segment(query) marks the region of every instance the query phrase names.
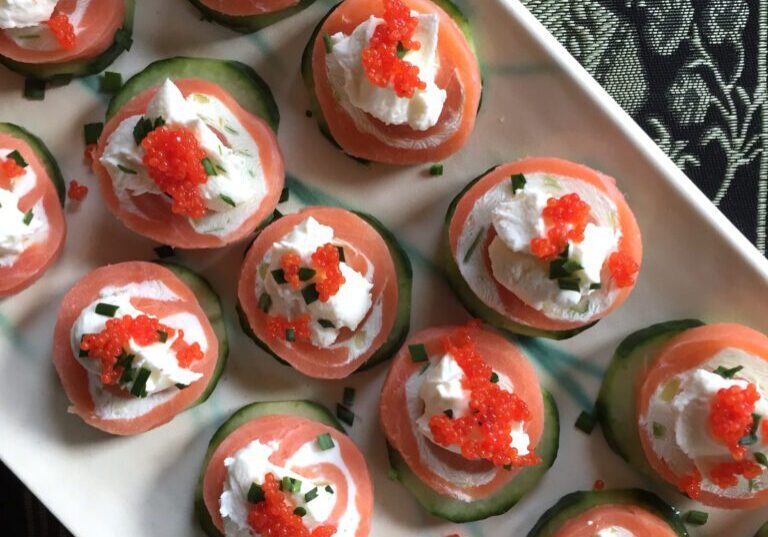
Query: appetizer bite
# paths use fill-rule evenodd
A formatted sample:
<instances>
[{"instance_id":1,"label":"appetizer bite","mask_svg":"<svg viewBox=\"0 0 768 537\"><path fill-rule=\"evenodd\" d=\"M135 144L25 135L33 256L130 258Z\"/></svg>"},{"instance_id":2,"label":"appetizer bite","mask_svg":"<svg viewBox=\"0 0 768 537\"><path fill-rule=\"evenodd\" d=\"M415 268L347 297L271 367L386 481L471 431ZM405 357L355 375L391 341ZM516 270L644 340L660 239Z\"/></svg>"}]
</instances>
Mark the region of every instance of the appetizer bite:
<instances>
[{"instance_id":1,"label":"appetizer bite","mask_svg":"<svg viewBox=\"0 0 768 537\"><path fill-rule=\"evenodd\" d=\"M41 140L19 126L7 123L0 123L0 298L18 293L36 281L57 258L63 246L66 233L66 223L63 212L65 185L56 161Z\"/></svg>"},{"instance_id":2,"label":"appetizer bite","mask_svg":"<svg viewBox=\"0 0 768 537\"><path fill-rule=\"evenodd\" d=\"M621 305L632 291L640 268L642 253L640 231L633 214L613 179L584 166L553 158L531 158L496 167L470 183L452 202L447 213L443 245L447 277L458 297L473 315L496 327L519 334L560 339L571 337L588 328Z\"/></svg>"},{"instance_id":3,"label":"appetizer bite","mask_svg":"<svg viewBox=\"0 0 768 537\"><path fill-rule=\"evenodd\" d=\"M504 513L535 487L554 462L558 450L559 434L558 410L552 397L542 389L533 366L514 344L476 322L467 326L431 328L417 333L397 355L385 381L380 402L380 419L388 443L390 462L394 474L433 515L457 522L473 521Z\"/></svg>"},{"instance_id":4,"label":"appetizer bite","mask_svg":"<svg viewBox=\"0 0 768 537\"><path fill-rule=\"evenodd\" d=\"M345 0L331 10L316 29L302 57L302 71L314 114L324 135L349 155L364 160L403 165L441 160L461 149L473 131L482 93L482 82L467 19L450 0Z\"/></svg>"},{"instance_id":5,"label":"appetizer bite","mask_svg":"<svg viewBox=\"0 0 768 537\"><path fill-rule=\"evenodd\" d=\"M206 400L213 391L224 368L228 352L228 342L219 298L204 279L187 269L175 264L140 262L127 262L99 268L82 278L64 297L54 332L53 361L65 391L72 404L69 410L94 427L114 435L131 435L145 432L170 421L179 413Z\"/></svg>"},{"instance_id":6,"label":"appetizer bite","mask_svg":"<svg viewBox=\"0 0 768 537\"><path fill-rule=\"evenodd\" d=\"M202 13L204 17L238 32L245 33L255 32L291 16L310 6L316 0L190 0Z\"/></svg>"},{"instance_id":7,"label":"appetizer bite","mask_svg":"<svg viewBox=\"0 0 768 537\"><path fill-rule=\"evenodd\" d=\"M261 347L281 362L289 364L304 374L316 378L343 378L360 369L367 369L391 357L403 342L409 329L412 272L409 260L393 235L371 216L331 207L307 207L299 212L281 217L263 229L247 252L240 274L238 290L239 308L243 329Z\"/></svg>"},{"instance_id":8,"label":"appetizer bite","mask_svg":"<svg viewBox=\"0 0 768 537\"><path fill-rule=\"evenodd\" d=\"M667 504L655 494L639 489L583 491L569 494L560 499L554 506L544 513L532 530L528 533L528 537L688 537L688 533L677 510Z\"/></svg>"},{"instance_id":9,"label":"appetizer bite","mask_svg":"<svg viewBox=\"0 0 768 537\"><path fill-rule=\"evenodd\" d=\"M238 62L194 58L174 58L156 62L129 80L112 101L107 113L107 121L94 153L93 168L99 180L103 196L110 210L130 229L153 240L178 248L216 248L241 240L270 218L279 200L284 182L284 165L275 134L279 119L277 108L269 89L252 69Z\"/></svg>"},{"instance_id":10,"label":"appetizer bite","mask_svg":"<svg viewBox=\"0 0 768 537\"><path fill-rule=\"evenodd\" d=\"M613 450L639 471L664 480L698 502L721 508L754 508L768 504L766 445L768 441L768 400L765 395L768 355L768 337L747 327L735 324L702 325L700 321L682 320L658 324L630 335L618 347L602 385L597 405L598 417L605 436Z\"/></svg>"},{"instance_id":11,"label":"appetizer bite","mask_svg":"<svg viewBox=\"0 0 768 537\"><path fill-rule=\"evenodd\" d=\"M98 73L105 69L124 51L130 49L135 0L14 0L0 3L0 62L11 69L38 81L63 80Z\"/></svg>"},{"instance_id":12,"label":"appetizer bite","mask_svg":"<svg viewBox=\"0 0 768 537\"><path fill-rule=\"evenodd\" d=\"M294 537L366 537L369 533L373 507L373 489L365 459L353 442L345 435L339 422L323 406L307 401L253 403L240 409L218 429L209 444L196 492L195 509L202 528L211 537L289 536Z\"/></svg>"}]
</instances>

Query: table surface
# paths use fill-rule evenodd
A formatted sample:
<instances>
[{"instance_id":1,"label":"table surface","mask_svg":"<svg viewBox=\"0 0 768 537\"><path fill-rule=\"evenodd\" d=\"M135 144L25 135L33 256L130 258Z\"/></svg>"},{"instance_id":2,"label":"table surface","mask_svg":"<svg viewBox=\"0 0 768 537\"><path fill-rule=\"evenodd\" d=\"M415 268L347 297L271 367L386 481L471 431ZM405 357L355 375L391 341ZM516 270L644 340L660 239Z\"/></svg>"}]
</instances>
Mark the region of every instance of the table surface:
<instances>
[{"instance_id":1,"label":"table surface","mask_svg":"<svg viewBox=\"0 0 768 537\"><path fill-rule=\"evenodd\" d=\"M521 0L648 133L673 160L762 253L766 254L768 227L768 53L768 0ZM10 536L58 537L70 535L4 466L0 465L0 527ZM179 9L192 9L179 0ZM1 67L0 76L12 76Z\"/></svg>"}]
</instances>

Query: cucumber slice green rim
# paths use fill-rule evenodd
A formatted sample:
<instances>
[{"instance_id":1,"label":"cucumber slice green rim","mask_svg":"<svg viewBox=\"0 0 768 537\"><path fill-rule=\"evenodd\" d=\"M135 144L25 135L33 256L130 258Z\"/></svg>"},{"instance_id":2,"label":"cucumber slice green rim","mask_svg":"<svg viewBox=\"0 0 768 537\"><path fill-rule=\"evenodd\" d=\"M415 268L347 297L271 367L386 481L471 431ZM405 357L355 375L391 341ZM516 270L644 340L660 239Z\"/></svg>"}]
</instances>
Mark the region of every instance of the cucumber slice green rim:
<instances>
[{"instance_id":1,"label":"cucumber slice green rim","mask_svg":"<svg viewBox=\"0 0 768 537\"><path fill-rule=\"evenodd\" d=\"M217 385L226 366L229 353L229 341L220 298L206 279L189 269L176 263L164 261L155 261L155 263L170 270L192 290L209 321L218 340L219 353L215 369L204 391L200 396L188 409L202 404L210 397Z\"/></svg>"},{"instance_id":2,"label":"cucumber slice green rim","mask_svg":"<svg viewBox=\"0 0 768 537\"><path fill-rule=\"evenodd\" d=\"M410 260L405 251L392 233L376 218L368 214L356 211L351 211L372 226L384 240L387 245L394 264L398 283L398 309L394 324L387 339L375 353L354 372L356 373L368 370L392 358L401 347L407 337L410 328L412 285L413 274ZM266 342L259 339L253 331L242 307L238 301L237 314L242 330L259 347L280 363L289 366L291 365L275 353Z\"/></svg>"},{"instance_id":3,"label":"cucumber slice green rim","mask_svg":"<svg viewBox=\"0 0 768 537\"><path fill-rule=\"evenodd\" d=\"M88 76L101 72L114 62L122 53L130 48L134 20L135 0L123 0L125 7L125 17L122 25L117 31L112 43L105 51L94 57L77 59L60 63L48 63L36 64L20 62L0 55L0 63L12 70L29 78L41 81L54 83L67 83L71 78Z\"/></svg>"},{"instance_id":4,"label":"cucumber slice green rim","mask_svg":"<svg viewBox=\"0 0 768 537\"><path fill-rule=\"evenodd\" d=\"M766 523L759 529L755 536L756 537L768 537L768 523Z\"/></svg>"},{"instance_id":5,"label":"cucumber slice green rim","mask_svg":"<svg viewBox=\"0 0 768 537\"><path fill-rule=\"evenodd\" d=\"M146 90L160 85L167 79L178 79L185 78L205 80L216 84L228 92L244 109L266 121L275 132L277 132L280 118L278 108L269 86L251 67L236 61L186 57L173 57L151 63L143 70L129 79L118 93L114 95L107 110L106 119L109 120L130 100Z\"/></svg>"},{"instance_id":6,"label":"cucumber slice green rim","mask_svg":"<svg viewBox=\"0 0 768 537\"><path fill-rule=\"evenodd\" d=\"M204 20L212 21L229 28L237 32L246 34L255 32L260 30L298 13L313 4L316 0L301 0L295 5L276 11L257 15L243 16L237 16L229 15L215 10L207 6L201 0L188 0L203 14Z\"/></svg>"},{"instance_id":7,"label":"cucumber slice green rim","mask_svg":"<svg viewBox=\"0 0 768 537\"><path fill-rule=\"evenodd\" d=\"M343 149L333 136L330 130L316 95L312 62L313 50L321 29L325 22L340 5L336 5L322 18L314 29L308 42L302 54L301 65L301 72L303 81L309 97L310 110L317 122L321 134L337 148L343 152ZM472 51L477 55L476 48L469 21L459 8L450 0L431 0L446 12L459 26L468 42ZM351 158L367 165L369 161L348 155ZM482 97L478 110L482 102Z\"/></svg>"},{"instance_id":8,"label":"cucumber slice green rim","mask_svg":"<svg viewBox=\"0 0 768 537\"><path fill-rule=\"evenodd\" d=\"M522 470L518 475L505 486L487 498L471 502L465 502L441 495L436 492L418 478L408 466L398 451L388 444L389 461L394 476L406 486L424 508L433 515L453 522L460 523L480 520L505 513L535 487L553 464L557 456L559 445L559 419L558 410L553 397L547 391L542 389L544 401L545 428L536 450L542 461L539 465Z\"/></svg>"},{"instance_id":9,"label":"cucumber slice green rim","mask_svg":"<svg viewBox=\"0 0 768 537\"><path fill-rule=\"evenodd\" d=\"M615 504L627 505L640 507L661 519L680 537L688 537L688 533L683 523L679 512L654 494L640 489L621 489L617 490L587 491L574 492L563 497L552 507L545 512L530 532L527 537L553 537L563 525L575 517L597 506Z\"/></svg>"},{"instance_id":10,"label":"cucumber slice green rim","mask_svg":"<svg viewBox=\"0 0 768 537\"><path fill-rule=\"evenodd\" d=\"M465 280L451 251L449 233L449 228L458 204L467 192L478 182L499 166L493 166L470 182L464 189L460 191L452 201L446 214L441 245L441 253L442 265L445 269L445 276L449 285L465 308L474 316L499 329L512 334L535 337L544 337L556 340L568 339L582 332L595 325L598 321L571 330L551 331L536 328L513 321L487 305L476 295Z\"/></svg>"},{"instance_id":11,"label":"cucumber slice green rim","mask_svg":"<svg viewBox=\"0 0 768 537\"><path fill-rule=\"evenodd\" d=\"M0 132L25 142L34 152L46 170L46 174L55 187L61 206L64 207L65 203L66 185L62 174L55 158L41 139L31 133L22 127L9 123L0 123Z\"/></svg>"},{"instance_id":12,"label":"cucumber slice green rim","mask_svg":"<svg viewBox=\"0 0 768 537\"><path fill-rule=\"evenodd\" d=\"M275 402L258 402L247 405L239 409L218 428L209 443L204 459L195 491L194 507L196 515L201 526L207 535L211 537L223 537L222 533L216 528L205 505L203 494L203 486L204 478L210 459L217 448L226 437L239 427L250 421L264 416L281 415L302 417L334 428L346 434L342 426L329 410L320 404L309 401L279 401Z\"/></svg>"},{"instance_id":13,"label":"cucumber slice green rim","mask_svg":"<svg viewBox=\"0 0 768 537\"><path fill-rule=\"evenodd\" d=\"M648 462L641 444L636 414L637 399L642 378L654 361L659 349L673 337L689 329L702 326L704 322L694 319L684 319L659 323L633 333L626 337L617 348L606 373L596 403L596 414L609 447L618 455L638 471L648 476L657 478L656 473Z\"/></svg>"}]
</instances>

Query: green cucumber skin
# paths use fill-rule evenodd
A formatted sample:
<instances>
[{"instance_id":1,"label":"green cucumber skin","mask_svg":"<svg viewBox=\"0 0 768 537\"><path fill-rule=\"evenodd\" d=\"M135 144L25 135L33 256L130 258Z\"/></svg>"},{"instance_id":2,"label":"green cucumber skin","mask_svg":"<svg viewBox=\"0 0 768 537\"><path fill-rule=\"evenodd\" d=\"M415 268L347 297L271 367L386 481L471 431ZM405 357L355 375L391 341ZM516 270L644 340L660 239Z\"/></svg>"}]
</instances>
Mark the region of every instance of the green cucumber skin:
<instances>
[{"instance_id":1,"label":"green cucumber skin","mask_svg":"<svg viewBox=\"0 0 768 537\"><path fill-rule=\"evenodd\" d=\"M665 521L678 537L688 537L689 535L681 519L679 512L654 494L640 489L622 489L620 490L585 491L571 493L563 497L552 507L545 512L530 532L527 537L552 537L566 523L573 518L594 507L606 504L621 504L641 507Z\"/></svg>"},{"instance_id":2,"label":"green cucumber skin","mask_svg":"<svg viewBox=\"0 0 768 537\"><path fill-rule=\"evenodd\" d=\"M470 522L504 514L534 488L554 463L558 453L560 428L558 410L553 397L547 391L542 389L545 407L545 428L536 453L543 459L539 465L525 469L502 489L488 498L472 502L464 502L440 495L423 483L410 469L397 450L387 444L390 465L397 475L397 479L405 485L425 509L433 515L457 523Z\"/></svg>"},{"instance_id":3,"label":"green cucumber skin","mask_svg":"<svg viewBox=\"0 0 768 537\"><path fill-rule=\"evenodd\" d=\"M28 144L38 157L45 168L48 177L55 186L61 206L64 207L65 203L66 185L62 174L55 158L42 140L22 127L9 123L0 123L0 132L21 140Z\"/></svg>"},{"instance_id":4,"label":"green cucumber skin","mask_svg":"<svg viewBox=\"0 0 768 537\"><path fill-rule=\"evenodd\" d=\"M84 77L102 72L118 58L126 49L123 45L114 40L112 44L106 50L96 57L79 59L63 63L33 64L16 61L0 55L0 63L12 70L31 79L48 82L67 81L72 77ZM124 0L125 8L125 18L121 28L130 37L133 31L135 0Z\"/></svg>"},{"instance_id":5,"label":"green cucumber skin","mask_svg":"<svg viewBox=\"0 0 768 537\"><path fill-rule=\"evenodd\" d=\"M356 373L368 370L390 359L400 348L407 337L410 327L412 284L413 273L410 260L406 253L393 234L377 219L368 214L356 211L351 211L374 228L384 240L387 245L396 270L398 285L398 312L393 326L387 339L375 353L354 372ZM274 353L268 344L258 338L251 328L240 303L238 301L237 312L241 327L246 335L259 347L280 363L289 366L290 364Z\"/></svg>"},{"instance_id":6,"label":"green cucumber skin","mask_svg":"<svg viewBox=\"0 0 768 537\"><path fill-rule=\"evenodd\" d=\"M551 331L536 328L515 322L509 319L481 301L463 278L456 260L453 255L450 247L449 228L458 204L465 194L478 182L499 166L494 166L471 181L464 189L460 191L452 201L446 214L441 243L441 254L442 264L445 269L445 276L449 285L466 309L474 316L499 329L513 334L534 337L543 337L555 340L563 340L573 337L595 325L598 321L571 330Z\"/></svg>"},{"instance_id":7,"label":"green cucumber skin","mask_svg":"<svg viewBox=\"0 0 768 537\"><path fill-rule=\"evenodd\" d=\"M219 352L216 367L206 388L199 398L188 408L192 408L205 402L213 392L226 366L229 354L229 341L220 298L207 280L189 269L173 262L161 261L155 261L155 263L170 270L192 290L206 315L218 340Z\"/></svg>"},{"instance_id":8,"label":"green cucumber skin","mask_svg":"<svg viewBox=\"0 0 768 537\"><path fill-rule=\"evenodd\" d=\"M216 84L227 90L244 109L266 121L275 132L277 132L280 118L279 111L269 86L251 67L236 61L186 57L173 57L154 62L128 80L121 89L112 99L107 110L106 119L110 120L127 102L147 89L158 86L166 79L192 78L206 80Z\"/></svg>"},{"instance_id":9,"label":"green cucumber skin","mask_svg":"<svg viewBox=\"0 0 768 537\"><path fill-rule=\"evenodd\" d=\"M638 388L638 376L643 367L651 364L658 349L673 337L689 329L702 326L704 322L694 319L685 319L659 323L631 334L622 341L615 352L602 383L596 404L596 414L605 438L610 448L639 472L654 478L656 474L648 463L642 448L635 414Z\"/></svg>"},{"instance_id":10,"label":"green cucumber skin","mask_svg":"<svg viewBox=\"0 0 768 537\"><path fill-rule=\"evenodd\" d=\"M238 410L217 429L209 443L204 459L195 491L194 508L196 516L202 528L209 537L224 537L222 533L216 528L204 503L203 490L204 476L211 457L216 449L227 436L240 426L259 417L274 415L282 415L303 417L323 424L336 429L346 434L344 428L328 409L321 405L310 401L281 401L277 402L256 402L243 407Z\"/></svg>"},{"instance_id":11,"label":"green cucumber skin","mask_svg":"<svg viewBox=\"0 0 768 537\"><path fill-rule=\"evenodd\" d=\"M275 12L249 16L235 16L224 14L206 6L199 0L189 0L203 15L205 19L213 21L234 31L245 34L253 33L269 26L298 13L313 4L316 0L300 0L298 4Z\"/></svg>"},{"instance_id":12,"label":"green cucumber skin","mask_svg":"<svg viewBox=\"0 0 768 537\"><path fill-rule=\"evenodd\" d=\"M766 523L760 528L755 536L756 537L768 537L768 523Z\"/></svg>"}]
</instances>

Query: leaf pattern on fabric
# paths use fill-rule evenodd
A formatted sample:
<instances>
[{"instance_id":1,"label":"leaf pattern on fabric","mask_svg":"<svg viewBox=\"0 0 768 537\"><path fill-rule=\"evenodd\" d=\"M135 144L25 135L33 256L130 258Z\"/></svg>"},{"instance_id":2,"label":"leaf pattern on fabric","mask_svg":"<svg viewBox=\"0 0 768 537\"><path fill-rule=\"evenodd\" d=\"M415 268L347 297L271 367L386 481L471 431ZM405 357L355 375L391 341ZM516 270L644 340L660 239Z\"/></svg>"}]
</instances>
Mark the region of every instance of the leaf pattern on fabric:
<instances>
[{"instance_id":1,"label":"leaf pattern on fabric","mask_svg":"<svg viewBox=\"0 0 768 537\"><path fill-rule=\"evenodd\" d=\"M648 47L658 54L666 56L673 54L688 35L695 13L691 0L638 0L635 4L635 8L645 16L645 22L641 28L642 34Z\"/></svg>"}]
</instances>

